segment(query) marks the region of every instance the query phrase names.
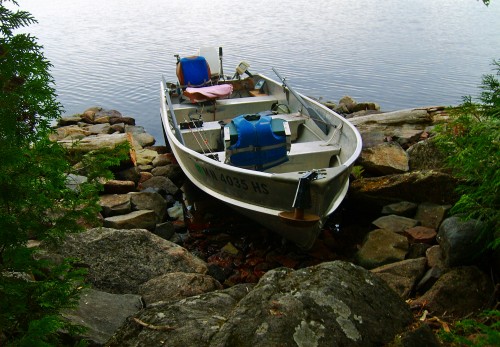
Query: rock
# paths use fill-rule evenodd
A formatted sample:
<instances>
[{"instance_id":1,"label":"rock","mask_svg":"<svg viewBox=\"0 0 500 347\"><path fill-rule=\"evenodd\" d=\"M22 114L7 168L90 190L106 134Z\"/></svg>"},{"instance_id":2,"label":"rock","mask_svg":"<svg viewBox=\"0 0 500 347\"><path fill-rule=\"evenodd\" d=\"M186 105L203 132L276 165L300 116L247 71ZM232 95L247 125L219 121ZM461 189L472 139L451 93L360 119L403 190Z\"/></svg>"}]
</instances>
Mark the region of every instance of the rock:
<instances>
[{"instance_id":1,"label":"rock","mask_svg":"<svg viewBox=\"0 0 500 347\"><path fill-rule=\"evenodd\" d=\"M419 204L416 212L415 219L419 220L422 226L432 228L437 230L452 206L450 205L442 205L426 202Z\"/></svg>"},{"instance_id":2,"label":"rock","mask_svg":"<svg viewBox=\"0 0 500 347\"><path fill-rule=\"evenodd\" d=\"M389 230L398 233L404 233L406 229L414 227L418 225L419 221L410 218L394 215L384 216L380 217L371 223L379 228Z\"/></svg>"},{"instance_id":3,"label":"rock","mask_svg":"<svg viewBox=\"0 0 500 347\"><path fill-rule=\"evenodd\" d=\"M407 251L406 259L414 259L427 256L426 255L426 251L431 247L431 245L422 243L410 243L408 253Z\"/></svg>"},{"instance_id":4,"label":"rock","mask_svg":"<svg viewBox=\"0 0 500 347\"><path fill-rule=\"evenodd\" d=\"M444 270L440 268L436 267L431 267L433 268L428 269L417 285L416 287L416 291L422 293L424 293L431 288L442 275L444 272Z\"/></svg>"},{"instance_id":5,"label":"rock","mask_svg":"<svg viewBox=\"0 0 500 347\"><path fill-rule=\"evenodd\" d=\"M100 200L99 204L102 209L102 213L104 217L107 217L124 214L131 212L130 195L126 194L109 194L100 196Z\"/></svg>"},{"instance_id":6,"label":"rock","mask_svg":"<svg viewBox=\"0 0 500 347\"><path fill-rule=\"evenodd\" d=\"M334 345L345 346L368 346L382 345L388 341L413 319L405 303L379 279L365 270L346 262L336 261L294 271L283 268L272 270L265 274L254 289L238 303L229 318L212 339L210 346L264 346L275 345L278 340L280 345L289 346L330 346ZM378 324L377 319L381 322L380 315L384 316L384 324Z\"/></svg>"},{"instance_id":7,"label":"rock","mask_svg":"<svg viewBox=\"0 0 500 347\"><path fill-rule=\"evenodd\" d=\"M348 96L343 96L339 101L337 109L342 113L353 113L356 105L356 102L352 97Z\"/></svg>"},{"instance_id":8,"label":"rock","mask_svg":"<svg viewBox=\"0 0 500 347\"><path fill-rule=\"evenodd\" d=\"M157 224L153 233L162 238L168 240L170 240L172 236L173 236L175 232L175 228L173 224L170 221L158 224Z\"/></svg>"},{"instance_id":9,"label":"rock","mask_svg":"<svg viewBox=\"0 0 500 347\"><path fill-rule=\"evenodd\" d=\"M87 127L87 129L90 133L95 135L98 134L107 134L111 133L111 128L109 123L100 123L102 124L97 124Z\"/></svg>"},{"instance_id":10,"label":"rock","mask_svg":"<svg viewBox=\"0 0 500 347\"><path fill-rule=\"evenodd\" d=\"M168 342L168 346L194 346L198 347L209 346L210 340L225 322L238 302L253 288L254 284L242 284L220 291L212 292L170 303L158 303L147 307L125 323L107 343L108 347L155 346L163 346Z\"/></svg>"},{"instance_id":11,"label":"rock","mask_svg":"<svg viewBox=\"0 0 500 347\"><path fill-rule=\"evenodd\" d=\"M351 123L355 125L360 132L363 140L363 148L369 148L384 143L388 137L395 139L401 144L411 143L419 139L421 134L425 131L426 127L433 123L433 119L429 110L425 108L423 109L410 109L384 113L380 113L350 118Z\"/></svg>"},{"instance_id":12,"label":"rock","mask_svg":"<svg viewBox=\"0 0 500 347\"><path fill-rule=\"evenodd\" d=\"M383 207L381 213L384 215L392 215L390 214L407 217L414 216L416 210L418 206L418 205L412 202L405 201L401 201L396 203L390 204Z\"/></svg>"},{"instance_id":13,"label":"rock","mask_svg":"<svg viewBox=\"0 0 500 347\"><path fill-rule=\"evenodd\" d=\"M168 178L161 176L155 176L140 184L140 189L155 188L161 191L164 191L165 193L174 195L178 192L179 188Z\"/></svg>"},{"instance_id":14,"label":"rock","mask_svg":"<svg viewBox=\"0 0 500 347\"><path fill-rule=\"evenodd\" d=\"M95 118L104 117L116 117L121 118L122 116L122 115L119 111L115 110L109 110L101 108L97 108L94 116Z\"/></svg>"},{"instance_id":15,"label":"rock","mask_svg":"<svg viewBox=\"0 0 500 347\"><path fill-rule=\"evenodd\" d=\"M426 269L426 257L415 259L409 259L375 268L370 271L374 273L386 282L398 295L404 299L408 299L410 295L418 282L424 274Z\"/></svg>"},{"instance_id":16,"label":"rock","mask_svg":"<svg viewBox=\"0 0 500 347\"><path fill-rule=\"evenodd\" d=\"M119 123L123 123L125 127L125 125L135 125L135 119L131 117L110 117L110 119L109 120L112 125ZM124 129L125 132L125 128Z\"/></svg>"},{"instance_id":17,"label":"rock","mask_svg":"<svg viewBox=\"0 0 500 347\"><path fill-rule=\"evenodd\" d=\"M133 134L134 140L138 143L143 147L152 146L156 142L155 138L151 135L147 133L143 132L145 133L135 133Z\"/></svg>"},{"instance_id":18,"label":"rock","mask_svg":"<svg viewBox=\"0 0 500 347\"><path fill-rule=\"evenodd\" d=\"M482 232L482 228L483 224L479 221L473 220L464 221L460 217L454 216L444 220L439 229L437 240L441 247L446 265L449 267L464 265L470 265L477 261L486 248L489 241Z\"/></svg>"},{"instance_id":19,"label":"rock","mask_svg":"<svg viewBox=\"0 0 500 347\"><path fill-rule=\"evenodd\" d=\"M410 242L415 243L422 243L433 244L435 240L437 233L435 229L422 226L416 226L405 230L405 235L407 235L409 239Z\"/></svg>"},{"instance_id":20,"label":"rock","mask_svg":"<svg viewBox=\"0 0 500 347\"><path fill-rule=\"evenodd\" d=\"M436 267L445 270L447 267L444 261L444 258L441 246L437 245L433 245L435 246L430 247L426 252L427 263L429 267Z\"/></svg>"},{"instance_id":21,"label":"rock","mask_svg":"<svg viewBox=\"0 0 500 347\"><path fill-rule=\"evenodd\" d=\"M396 175L390 175L379 177L358 179L352 182L350 188L350 195L353 199L365 201L372 206L383 206L396 200L398 201L405 200L419 203L424 202L432 202L438 204L453 204L457 199L457 195L455 191L456 181L453 177L445 173L436 171L419 171Z\"/></svg>"},{"instance_id":22,"label":"rock","mask_svg":"<svg viewBox=\"0 0 500 347\"><path fill-rule=\"evenodd\" d=\"M160 166L164 166L170 164L172 164L172 154L168 153L169 154L160 154L154 159L152 163L154 167Z\"/></svg>"},{"instance_id":23,"label":"rock","mask_svg":"<svg viewBox=\"0 0 500 347\"><path fill-rule=\"evenodd\" d=\"M138 193L131 193L130 201L134 210L153 210L156 216L156 223L160 223L164 220L166 212L167 207L167 203L165 199L159 194L154 192L140 192Z\"/></svg>"},{"instance_id":24,"label":"rock","mask_svg":"<svg viewBox=\"0 0 500 347\"><path fill-rule=\"evenodd\" d=\"M413 171L420 170L440 170L444 168L445 155L439 151L437 147L433 138L418 142L412 145L408 148L407 152L409 159L409 169Z\"/></svg>"},{"instance_id":25,"label":"rock","mask_svg":"<svg viewBox=\"0 0 500 347\"><path fill-rule=\"evenodd\" d=\"M412 315L407 305L384 282L368 271L346 262L335 261L299 270L281 268L267 272L255 287L238 285L225 290L207 293L172 303L156 304L143 310L125 324L108 342L108 346L159 346L162 340L173 346L308 346L379 346L388 343L412 321ZM136 320L158 327L163 329L148 329Z\"/></svg>"},{"instance_id":26,"label":"rock","mask_svg":"<svg viewBox=\"0 0 500 347\"><path fill-rule=\"evenodd\" d=\"M431 289L412 302L412 307L418 307L428 309L432 314L441 316L446 315L450 315L456 318L461 318L472 313L478 313L478 311L484 309L492 298L494 288L492 283L488 276L475 266L468 266L454 268L442 275L432 287Z\"/></svg>"},{"instance_id":27,"label":"rock","mask_svg":"<svg viewBox=\"0 0 500 347\"><path fill-rule=\"evenodd\" d=\"M137 294L140 285L154 278L171 272L206 273L207 269L205 262L193 256L185 249L169 241L163 239L145 230L136 229L128 230L120 230L105 228L94 228L81 233L70 234L58 248L52 252L61 256L76 258L88 268L87 280L97 289L111 293L120 294Z\"/></svg>"},{"instance_id":28,"label":"rock","mask_svg":"<svg viewBox=\"0 0 500 347\"><path fill-rule=\"evenodd\" d=\"M145 133L145 131L144 127L140 126L130 125L126 125L125 128L125 132L133 134L136 134Z\"/></svg>"},{"instance_id":29,"label":"rock","mask_svg":"<svg viewBox=\"0 0 500 347\"><path fill-rule=\"evenodd\" d=\"M137 165L146 165L151 164L154 159L158 154L156 151L147 149L140 149L135 151L136 153L136 161Z\"/></svg>"},{"instance_id":30,"label":"rock","mask_svg":"<svg viewBox=\"0 0 500 347\"><path fill-rule=\"evenodd\" d=\"M57 121L58 127L62 127L70 125L75 125L82 121L82 117L79 115L74 115L70 116L62 117Z\"/></svg>"},{"instance_id":31,"label":"rock","mask_svg":"<svg viewBox=\"0 0 500 347\"><path fill-rule=\"evenodd\" d=\"M119 229L146 229L151 231L155 229L156 223L156 218L155 211L151 210L142 210L140 211L135 211L122 215L113 216L105 218L103 223L104 227Z\"/></svg>"},{"instance_id":32,"label":"rock","mask_svg":"<svg viewBox=\"0 0 500 347\"><path fill-rule=\"evenodd\" d=\"M408 249L408 241L405 237L391 231L383 229L378 229L368 233L368 234L356 255L357 262L362 266L368 269L370 269L390 263L404 260Z\"/></svg>"},{"instance_id":33,"label":"rock","mask_svg":"<svg viewBox=\"0 0 500 347\"><path fill-rule=\"evenodd\" d=\"M89 179L85 176L73 174L68 174L66 178L66 187L74 191L78 191L83 183L86 183Z\"/></svg>"},{"instance_id":34,"label":"rock","mask_svg":"<svg viewBox=\"0 0 500 347\"><path fill-rule=\"evenodd\" d=\"M82 139L91 134L89 131L76 125L71 125L67 126L61 127L55 129L55 133L51 133L49 137L51 141L58 141L63 140L72 142L72 140L78 140Z\"/></svg>"},{"instance_id":35,"label":"rock","mask_svg":"<svg viewBox=\"0 0 500 347\"><path fill-rule=\"evenodd\" d=\"M162 166L158 166L154 168L151 172L154 176L164 176L168 178L178 186L182 186L183 181L186 177L180 166L177 164L168 164L170 165Z\"/></svg>"},{"instance_id":36,"label":"rock","mask_svg":"<svg viewBox=\"0 0 500 347\"><path fill-rule=\"evenodd\" d=\"M141 171L140 176L138 183L141 187L142 185L142 184L153 177L152 173L144 171Z\"/></svg>"},{"instance_id":37,"label":"rock","mask_svg":"<svg viewBox=\"0 0 500 347\"><path fill-rule=\"evenodd\" d=\"M137 184L139 182L141 175L141 173L137 167L133 166L132 167L122 170L115 172L115 177L117 180L128 181L132 181Z\"/></svg>"},{"instance_id":38,"label":"rock","mask_svg":"<svg viewBox=\"0 0 500 347\"><path fill-rule=\"evenodd\" d=\"M406 153L398 143L394 142L390 142L363 149L359 161L360 165L362 165L367 172L384 175L407 172L409 170L408 161L408 157Z\"/></svg>"},{"instance_id":39,"label":"rock","mask_svg":"<svg viewBox=\"0 0 500 347\"><path fill-rule=\"evenodd\" d=\"M113 133L113 132L124 133L125 127L125 123L115 123L110 126L110 132ZM111 123L111 120L110 121Z\"/></svg>"},{"instance_id":40,"label":"rock","mask_svg":"<svg viewBox=\"0 0 500 347\"><path fill-rule=\"evenodd\" d=\"M126 318L136 313L143 307L141 297L142 296L130 294L112 294L92 289L85 289L80 297L78 305L75 309L69 309L62 313L63 317L74 323L87 328L82 337L84 339L96 345L103 345L125 321Z\"/></svg>"},{"instance_id":41,"label":"rock","mask_svg":"<svg viewBox=\"0 0 500 347\"><path fill-rule=\"evenodd\" d=\"M421 346L430 347L440 347L441 345L439 341L436 337L431 328L426 324L422 324L416 328L405 332L396 338L396 340L389 346L396 347L423 347Z\"/></svg>"},{"instance_id":42,"label":"rock","mask_svg":"<svg viewBox=\"0 0 500 347\"><path fill-rule=\"evenodd\" d=\"M58 141L62 146L72 153L87 153L91 151L102 149L113 149L117 146L123 144L128 144L133 149L133 140L131 134L122 134L118 133L116 134L110 134L98 136L89 136L77 141L73 140L62 140ZM135 162L135 153L131 150L129 154L131 162Z\"/></svg>"},{"instance_id":43,"label":"rock","mask_svg":"<svg viewBox=\"0 0 500 347\"><path fill-rule=\"evenodd\" d=\"M139 286L139 292L148 306L158 301L170 302L212 291L222 289L222 285L216 280L208 275L202 274L192 273L174 272L158 276Z\"/></svg>"},{"instance_id":44,"label":"rock","mask_svg":"<svg viewBox=\"0 0 500 347\"><path fill-rule=\"evenodd\" d=\"M104 183L103 187L105 195L106 194L125 194L130 192L135 191L135 182L131 181L109 180Z\"/></svg>"}]
</instances>

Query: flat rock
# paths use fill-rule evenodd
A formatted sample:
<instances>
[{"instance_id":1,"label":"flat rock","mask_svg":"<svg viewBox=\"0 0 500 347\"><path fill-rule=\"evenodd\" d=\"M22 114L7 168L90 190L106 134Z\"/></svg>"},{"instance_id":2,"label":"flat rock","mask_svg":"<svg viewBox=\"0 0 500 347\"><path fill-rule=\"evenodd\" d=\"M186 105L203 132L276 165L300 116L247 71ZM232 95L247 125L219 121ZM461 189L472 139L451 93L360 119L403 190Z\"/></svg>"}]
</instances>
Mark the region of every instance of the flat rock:
<instances>
[{"instance_id":1,"label":"flat rock","mask_svg":"<svg viewBox=\"0 0 500 347\"><path fill-rule=\"evenodd\" d=\"M383 207L381 213L384 215L392 215L390 214L407 217L411 217L414 216L418 206L416 203L406 201L403 201L391 204L390 204Z\"/></svg>"},{"instance_id":2,"label":"flat rock","mask_svg":"<svg viewBox=\"0 0 500 347\"><path fill-rule=\"evenodd\" d=\"M422 243L433 244L435 240L437 233L435 229L427 227L421 226L414 226L416 227L412 227L405 230L405 235L407 235L410 241L410 242L417 243Z\"/></svg>"},{"instance_id":3,"label":"flat rock","mask_svg":"<svg viewBox=\"0 0 500 347\"><path fill-rule=\"evenodd\" d=\"M113 216L104 218L104 226L109 228L122 229L146 229L151 231L155 229L156 223L156 216L155 211L151 210L141 210L139 211L134 211L126 214Z\"/></svg>"},{"instance_id":4,"label":"flat rock","mask_svg":"<svg viewBox=\"0 0 500 347\"><path fill-rule=\"evenodd\" d=\"M206 273L207 269L206 263L191 254L185 249L169 241L163 239L143 229L121 230L106 228L94 228L81 233L68 235L62 244L55 249L51 249L45 246L48 251L59 256L76 258L88 269L87 280L96 289L117 294L138 294L138 289L140 285L154 278L171 272Z\"/></svg>"},{"instance_id":5,"label":"flat rock","mask_svg":"<svg viewBox=\"0 0 500 347\"><path fill-rule=\"evenodd\" d=\"M107 217L124 214L131 212L130 195L126 194L108 194L100 196L99 206L100 204L104 217Z\"/></svg>"},{"instance_id":6,"label":"flat rock","mask_svg":"<svg viewBox=\"0 0 500 347\"><path fill-rule=\"evenodd\" d=\"M414 259L409 259L375 268L375 269L370 270L382 279L397 293L404 299L407 299L410 295L418 282L424 274L426 269L426 257Z\"/></svg>"},{"instance_id":7,"label":"flat rock","mask_svg":"<svg viewBox=\"0 0 500 347\"><path fill-rule=\"evenodd\" d=\"M103 345L126 320L130 316L138 312L143 306L140 295L128 294L113 294L91 289L85 289L80 297L78 305L75 309L67 310L61 315L73 323L87 328L82 337L86 340L97 345Z\"/></svg>"},{"instance_id":8,"label":"flat rock","mask_svg":"<svg viewBox=\"0 0 500 347\"><path fill-rule=\"evenodd\" d=\"M417 220L401 216L393 215L384 216L380 217L371 223L379 228L394 231L392 232L402 233L406 231L406 229L414 227L418 225L419 223Z\"/></svg>"},{"instance_id":9,"label":"flat rock","mask_svg":"<svg viewBox=\"0 0 500 347\"><path fill-rule=\"evenodd\" d=\"M404 260L408 250L408 243L407 238L392 231L384 229L379 229L369 232L356 256L357 262L362 266L368 269L370 269L387 264Z\"/></svg>"},{"instance_id":10,"label":"flat rock","mask_svg":"<svg viewBox=\"0 0 500 347\"><path fill-rule=\"evenodd\" d=\"M106 194L124 194L135 191L136 188L135 183L136 182L130 181L113 180L109 180L105 182L103 186L105 195Z\"/></svg>"}]
</instances>

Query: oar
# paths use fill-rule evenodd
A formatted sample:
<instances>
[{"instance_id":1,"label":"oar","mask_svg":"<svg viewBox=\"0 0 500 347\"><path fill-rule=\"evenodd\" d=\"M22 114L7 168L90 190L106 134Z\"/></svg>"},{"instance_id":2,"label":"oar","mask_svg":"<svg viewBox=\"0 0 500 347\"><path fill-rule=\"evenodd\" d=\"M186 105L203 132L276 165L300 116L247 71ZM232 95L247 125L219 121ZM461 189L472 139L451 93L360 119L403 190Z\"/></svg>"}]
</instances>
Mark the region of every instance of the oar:
<instances>
[{"instance_id":1,"label":"oar","mask_svg":"<svg viewBox=\"0 0 500 347\"><path fill-rule=\"evenodd\" d=\"M327 124L334 125L326 119L314 109L307 105L300 95L291 88L290 86L274 67L271 68L282 82L284 86L288 88L288 89L307 111L310 116L316 123L321 130L326 134L328 133L328 129Z\"/></svg>"}]
</instances>

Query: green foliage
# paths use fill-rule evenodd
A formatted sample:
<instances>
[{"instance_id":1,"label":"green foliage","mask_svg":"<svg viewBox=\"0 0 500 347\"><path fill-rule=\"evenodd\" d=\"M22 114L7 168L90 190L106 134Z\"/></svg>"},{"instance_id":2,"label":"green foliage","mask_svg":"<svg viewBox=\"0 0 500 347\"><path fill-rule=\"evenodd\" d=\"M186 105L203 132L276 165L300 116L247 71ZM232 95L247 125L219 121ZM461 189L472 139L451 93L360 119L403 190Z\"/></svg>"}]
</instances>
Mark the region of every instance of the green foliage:
<instances>
[{"instance_id":1,"label":"green foliage","mask_svg":"<svg viewBox=\"0 0 500 347\"><path fill-rule=\"evenodd\" d=\"M356 179L362 179L363 177L364 170L362 166L356 165L354 166L353 167L351 173L355 180Z\"/></svg>"},{"instance_id":2,"label":"green foliage","mask_svg":"<svg viewBox=\"0 0 500 347\"><path fill-rule=\"evenodd\" d=\"M451 212L464 214L468 218L474 218L485 222L486 230L491 238L500 225L500 174L499 170L500 158L500 85L498 78L500 74L500 61L494 60L493 65L496 73L483 76L481 87L482 91L476 103L471 96L464 97L463 102L460 106L449 110L451 121L441 128L437 143L444 153L448 154L446 161L448 166L461 181L456 191L462 196L453 207ZM499 243L498 237L493 246Z\"/></svg>"},{"instance_id":3,"label":"green foliage","mask_svg":"<svg viewBox=\"0 0 500 347\"><path fill-rule=\"evenodd\" d=\"M34 37L21 32L22 28L36 22L30 14L24 11L8 9L7 4L16 9L16 1L0 0L0 226L0 346L40 346L61 345L61 330L71 334L81 331L61 318L59 311L75 305L84 274L69 259L56 263L44 258L37 249L28 247L28 239L57 243L68 233L80 230L80 223L96 223L98 214L98 193L100 186L96 183L99 177L109 177L110 173L105 171L106 166L119 164L120 159L107 153L97 154L93 157L82 158L89 180L73 190L67 186L68 174L73 172L66 149L47 139L52 130L50 125L60 117L62 106L57 102L52 78L49 71L51 65L45 58Z\"/></svg>"},{"instance_id":4,"label":"green foliage","mask_svg":"<svg viewBox=\"0 0 500 347\"><path fill-rule=\"evenodd\" d=\"M478 319L467 319L455 323L453 330L449 332L441 331L439 332L439 336L443 342L449 343L453 346L472 346L476 347L489 346L500 346L500 311L496 310L489 310L483 312Z\"/></svg>"}]
</instances>

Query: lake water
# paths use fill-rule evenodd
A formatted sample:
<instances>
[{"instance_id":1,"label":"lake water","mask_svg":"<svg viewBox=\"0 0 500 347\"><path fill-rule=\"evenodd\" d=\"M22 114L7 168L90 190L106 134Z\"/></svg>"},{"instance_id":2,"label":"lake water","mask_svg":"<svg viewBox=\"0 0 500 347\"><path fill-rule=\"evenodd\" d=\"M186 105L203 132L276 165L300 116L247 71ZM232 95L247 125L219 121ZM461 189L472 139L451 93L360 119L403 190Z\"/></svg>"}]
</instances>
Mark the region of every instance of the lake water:
<instances>
[{"instance_id":1,"label":"lake water","mask_svg":"<svg viewBox=\"0 0 500 347\"><path fill-rule=\"evenodd\" d=\"M477 0L301 0L256 0L245 2L219 0L19 0L20 8L31 12L40 23L28 28L44 47L45 56L54 64L52 71L60 101L68 114L78 113L93 105L114 109L133 117L162 144L163 139L159 117L159 85L162 74L168 79L175 79L175 54L192 54L200 46L224 46L224 72L232 74L236 65L243 59L251 64L250 70L274 77L271 67L275 67L295 89L309 96L335 101L348 94L359 101L373 101L379 103L384 111L431 105L456 105L463 96L477 94L482 75L492 72L491 60L500 58L500 1L493 0L489 8Z\"/></svg>"}]
</instances>

